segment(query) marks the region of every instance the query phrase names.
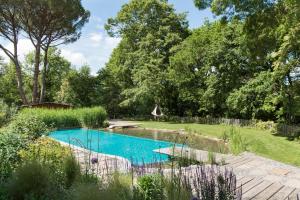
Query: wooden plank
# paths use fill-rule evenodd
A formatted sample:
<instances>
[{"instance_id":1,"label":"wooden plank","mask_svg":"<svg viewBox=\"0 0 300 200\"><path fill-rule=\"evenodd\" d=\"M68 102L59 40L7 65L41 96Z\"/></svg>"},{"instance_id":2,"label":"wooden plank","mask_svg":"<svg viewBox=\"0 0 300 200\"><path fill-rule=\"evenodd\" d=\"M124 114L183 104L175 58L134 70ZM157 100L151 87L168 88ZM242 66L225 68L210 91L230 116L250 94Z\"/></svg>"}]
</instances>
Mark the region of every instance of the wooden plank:
<instances>
[{"instance_id":1,"label":"wooden plank","mask_svg":"<svg viewBox=\"0 0 300 200\"><path fill-rule=\"evenodd\" d=\"M237 181L237 187L241 187L239 186L244 185L249 182L253 180L255 178L251 177L245 177Z\"/></svg>"},{"instance_id":2,"label":"wooden plank","mask_svg":"<svg viewBox=\"0 0 300 200\"><path fill-rule=\"evenodd\" d=\"M268 181L264 181L260 183L251 189L246 192L243 193L243 199L252 199L267 188L272 185L272 183Z\"/></svg>"},{"instance_id":3,"label":"wooden plank","mask_svg":"<svg viewBox=\"0 0 300 200\"><path fill-rule=\"evenodd\" d=\"M229 162L228 166L229 164L231 166L232 165L243 161L248 159L250 158L245 157L241 157L239 158L232 160L234 161Z\"/></svg>"},{"instance_id":4,"label":"wooden plank","mask_svg":"<svg viewBox=\"0 0 300 200\"><path fill-rule=\"evenodd\" d=\"M293 188L285 186L285 187L282 188L270 198L268 199L271 200L283 200L287 198L295 189L296 188Z\"/></svg>"},{"instance_id":5,"label":"wooden plank","mask_svg":"<svg viewBox=\"0 0 300 200\"><path fill-rule=\"evenodd\" d=\"M233 168L237 168L243 166L248 166L249 163L255 160L253 159L249 159L242 162L238 163L237 163L233 165Z\"/></svg>"},{"instance_id":6,"label":"wooden plank","mask_svg":"<svg viewBox=\"0 0 300 200\"><path fill-rule=\"evenodd\" d=\"M226 163L232 163L239 159L243 158L245 157L237 156L233 156L231 157L230 157L226 159Z\"/></svg>"},{"instance_id":7,"label":"wooden plank","mask_svg":"<svg viewBox=\"0 0 300 200\"><path fill-rule=\"evenodd\" d=\"M255 200L259 200L268 199L272 197L274 195L281 189L284 187L282 184L278 183L273 183L273 184L257 195L252 199Z\"/></svg>"},{"instance_id":8,"label":"wooden plank","mask_svg":"<svg viewBox=\"0 0 300 200\"><path fill-rule=\"evenodd\" d=\"M253 188L257 186L258 185L264 181L261 179L254 179L248 182L242 186L242 194L244 194L249 191Z\"/></svg>"},{"instance_id":9,"label":"wooden plank","mask_svg":"<svg viewBox=\"0 0 300 200\"><path fill-rule=\"evenodd\" d=\"M245 176L239 176L241 177L237 177L236 180L239 181L245 178Z\"/></svg>"},{"instance_id":10,"label":"wooden plank","mask_svg":"<svg viewBox=\"0 0 300 200\"><path fill-rule=\"evenodd\" d=\"M255 168L260 166L262 164L261 161L254 159L252 160L247 163L245 164L247 165L242 165L235 167L238 168L244 168L241 170L250 170L251 168Z\"/></svg>"},{"instance_id":11,"label":"wooden plank","mask_svg":"<svg viewBox=\"0 0 300 200\"><path fill-rule=\"evenodd\" d=\"M297 197L300 192L300 189L295 189L288 197L287 199L290 200L298 200L298 197Z\"/></svg>"}]
</instances>

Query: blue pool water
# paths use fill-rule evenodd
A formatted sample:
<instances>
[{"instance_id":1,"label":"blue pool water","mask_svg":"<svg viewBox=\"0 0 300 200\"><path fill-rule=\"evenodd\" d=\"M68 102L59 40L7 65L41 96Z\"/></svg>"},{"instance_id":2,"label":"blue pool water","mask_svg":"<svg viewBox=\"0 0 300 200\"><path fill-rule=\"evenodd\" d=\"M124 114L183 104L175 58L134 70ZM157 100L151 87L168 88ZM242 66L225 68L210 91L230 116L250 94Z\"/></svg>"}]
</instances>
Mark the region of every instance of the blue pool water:
<instances>
[{"instance_id":1,"label":"blue pool water","mask_svg":"<svg viewBox=\"0 0 300 200\"><path fill-rule=\"evenodd\" d=\"M120 156L129 160L138 165L145 163L146 164L157 162L167 161L169 156L159 153L153 152L153 150L161 148L171 147L173 144L169 142L155 140L124 135L96 130L86 129L72 129L70 130L60 130L51 132L49 136L54 139L80 147L82 143L85 148L96 152L113 155ZM80 141L80 145L78 141Z\"/></svg>"}]
</instances>

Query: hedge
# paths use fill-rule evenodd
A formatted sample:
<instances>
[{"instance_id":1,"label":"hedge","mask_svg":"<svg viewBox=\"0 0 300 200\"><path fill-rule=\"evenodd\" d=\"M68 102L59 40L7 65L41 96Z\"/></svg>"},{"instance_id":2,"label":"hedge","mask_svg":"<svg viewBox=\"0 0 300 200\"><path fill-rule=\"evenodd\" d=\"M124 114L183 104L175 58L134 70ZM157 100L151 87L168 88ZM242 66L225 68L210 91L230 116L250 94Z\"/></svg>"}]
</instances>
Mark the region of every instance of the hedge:
<instances>
[{"instance_id":1,"label":"hedge","mask_svg":"<svg viewBox=\"0 0 300 200\"><path fill-rule=\"evenodd\" d=\"M104 123L106 119L107 115L106 110L101 107L95 107L91 108L87 108L65 109L56 109L34 108L25 108L18 114L14 120L18 120L18 119L26 117L31 118L29 117L35 116L43 122L49 127L53 128L58 129L81 127L94 128L103 127Z\"/></svg>"}]
</instances>

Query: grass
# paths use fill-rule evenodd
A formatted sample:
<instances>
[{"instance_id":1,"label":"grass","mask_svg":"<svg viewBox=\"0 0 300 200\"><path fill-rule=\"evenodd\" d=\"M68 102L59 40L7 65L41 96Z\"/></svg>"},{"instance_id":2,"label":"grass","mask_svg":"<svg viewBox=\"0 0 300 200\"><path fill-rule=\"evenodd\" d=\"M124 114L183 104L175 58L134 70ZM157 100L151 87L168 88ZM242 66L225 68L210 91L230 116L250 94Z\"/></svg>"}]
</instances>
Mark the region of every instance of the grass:
<instances>
[{"instance_id":1,"label":"grass","mask_svg":"<svg viewBox=\"0 0 300 200\"><path fill-rule=\"evenodd\" d=\"M171 131L170 132L166 131L146 130L138 128L129 128L127 129L115 129L114 132L127 135L145 138L155 139L159 140L168 141L174 143L184 144L188 144L191 148L203 150L216 152L219 153L227 153L229 152L228 145L226 145L223 141L219 140L213 140L207 137L203 136L199 136L199 135L192 132L188 132L190 133L188 138L186 134L178 134L177 132Z\"/></svg>"},{"instance_id":2,"label":"grass","mask_svg":"<svg viewBox=\"0 0 300 200\"><path fill-rule=\"evenodd\" d=\"M243 139L245 143L247 151L249 151L261 156L289 164L300 166L300 145L299 141L290 141L285 137L277 136L273 135L270 131L247 127L239 127L237 128ZM142 123L141 127L146 128L160 129L177 130L189 128L198 134L215 138L222 138L225 131L228 131L232 126L220 125L208 125L204 124L184 123L158 122L144 121L138 123Z\"/></svg>"},{"instance_id":3,"label":"grass","mask_svg":"<svg viewBox=\"0 0 300 200\"><path fill-rule=\"evenodd\" d=\"M103 127L106 116L106 111L101 107L94 107L90 108L85 108L63 109L49 109L41 108L27 109L29 108L24 109L17 115L15 120L18 120L20 118L27 118L30 116L35 116L43 122L49 127L60 129L66 128L85 127L93 128L97 127Z\"/></svg>"}]
</instances>

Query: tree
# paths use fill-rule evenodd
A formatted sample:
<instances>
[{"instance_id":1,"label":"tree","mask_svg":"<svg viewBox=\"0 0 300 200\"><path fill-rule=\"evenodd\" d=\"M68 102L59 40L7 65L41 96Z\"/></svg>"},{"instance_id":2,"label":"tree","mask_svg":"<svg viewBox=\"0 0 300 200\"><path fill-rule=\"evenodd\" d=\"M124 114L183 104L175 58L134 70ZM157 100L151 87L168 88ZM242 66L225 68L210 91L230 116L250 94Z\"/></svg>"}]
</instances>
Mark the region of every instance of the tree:
<instances>
[{"instance_id":1,"label":"tree","mask_svg":"<svg viewBox=\"0 0 300 200\"><path fill-rule=\"evenodd\" d=\"M274 87L273 81L271 77L272 77L272 72L268 71L264 71L257 74L254 78L250 80L244 85L238 89L235 90L231 93L226 102L229 108L230 116L241 117L241 118L260 119L267 120L272 119L276 119L276 116L282 114L279 112L282 112L280 104L282 96L281 97L280 91L276 91Z\"/></svg>"},{"instance_id":2,"label":"tree","mask_svg":"<svg viewBox=\"0 0 300 200\"><path fill-rule=\"evenodd\" d=\"M245 20L244 29L247 39L247 44L251 49L252 55L262 61L270 64L271 68L274 87L275 87L282 92L284 98L282 103L284 110L283 115L288 122L293 122L295 117L293 113L293 107L296 102L296 98L298 95L295 88L295 80L292 78L298 71L300 60L300 51L299 47L300 41L300 23L300 9L298 0L287 0L255 1L212 0L195 0L195 4L201 9L208 7L211 7L214 13L230 20L234 18L239 18Z\"/></svg>"},{"instance_id":3,"label":"tree","mask_svg":"<svg viewBox=\"0 0 300 200\"><path fill-rule=\"evenodd\" d=\"M113 72L118 73L122 73L126 72L127 86L122 93L124 99L120 105L127 107L133 105L137 108L144 108L147 110L141 110L141 113L149 112L155 103L161 104L170 111L173 109L171 103L172 97L170 97L172 89L166 77L167 70L169 65L169 58L172 54L172 47L180 43L183 39L187 37L189 33L184 14L176 14L173 7L163 0L133 0L124 5L115 18L110 18L106 24L106 28L109 34L113 36L122 37L122 41L116 53L112 54L111 60L107 66L109 68L114 68ZM122 54L117 53L122 51Z\"/></svg>"},{"instance_id":4,"label":"tree","mask_svg":"<svg viewBox=\"0 0 300 200\"><path fill-rule=\"evenodd\" d=\"M122 112L125 110L120 107L120 104L123 100L122 96L120 95L124 86L122 81L114 74L112 70L107 67L106 68L102 68L98 73L96 80L97 81L96 94L99 105L103 105L110 117L114 118L126 113Z\"/></svg>"},{"instance_id":5,"label":"tree","mask_svg":"<svg viewBox=\"0 0 300 200\"><path fill-rule=\"evenodd\" d=\"M62 82L60 89L61 90L57 92L57 96L56 99L58 102L74 104L72 105L77 106L91 106L97 104L96 87L96 78L90 74L90 70L89 66L84 66L78 71L74 71L76 70L71 71L68 75Z\"/></svg>"},{"instance_id":6,"label":"tree","mask_svg":"<svg viewBox=\"0 0 300 200\"><path fill-rule=\"evenodd\" d=\"M176 54L171 57L171 66L169 72L169 76L173 83L179 89L179 99L185 114L194 115L207 115L221 117L225 115L227 111L226 100L228 96L233 89L238 88L250 78L252 77L253 72L257 70L253 66L252 60L248 58L249 51L244 44L244 35L242 31L242 22L237 20L230 23L224 23L219 21L212 23L207 23L200 28L195 30L186 40L176 47Z\"/></svg>"},{"instance_id":7,"label":"tree","mask_svg":"<svg viewBox=\"0 0 300 200\"><path fill-rule=\"evenodd\" d=\"M18 105L22 104L22 100L18 97L20 97L18 90L16 86L17 82L16 75L16 70L14 65L12 62L8 64L3 63L5 64L0 65L0 86L1 84L0 91L0 99L4 101L4 103L10 106L14 104L14 105ZM27 77L25 74L21 74L24 80L24 92L26 96L28 90L30 89L29 86L29 82L27 82Z\"/></svg>"},{"instance_id":8,"label":"tree","mask_svg":"<svg viewBox=\"0 0 300 200\"><path fill-rule=\"evenodd\" d=\"M52 46L76 41L80 36L80 31L83 26L88 20L89 16L89 12L82 7L80 0L69 0L65 1L55 0L25 0L21 15L22 27L27 34L35 48L35 64L33 80L32 102L38 102L38 79L40 71L40 63L41 49L44 49L44 63L42 80L41 93L39 101L43 103L46 89L46 74L49 66L48 63L48 49Z\"/></svg>"},{"instance_id":9,"label":"tree","mask_svg":"<svg viewBox=\"0 0 300 200\"><path fill-rule=\"evenodd\" d=\"M21 65L20 65L18 57L18 45L19 35L21 30L21 26L19 18L19 13L21 13L20 9L23 5L23 1L17 0L0 0L0 37L12 43L13 45L13 52L8 49L2 44L0 44L0 48L10 59L14 64L15 65L15 69L17 80L17 86L19 94L22 100L23 104L27 104L28 103L24 90L23 85L23 81Z\"/></svg>"},{"instance_id":10,"label":"tree","mask_svg":"<svg viewBox=\"0 0 300 200\"><path fill-rule=\"evenodd\" d=\"M55 99L56 94L60 89L60 87L64 78L67 77L71 70L71 63L61 56L61 51L56 48L52 47L48 50L47 60L48 59L47 63L48 67L45 76L45 80L46 86L48 89L44 95L45 95L44 100L49 102L53 102ZM25 56L25 60L23 64L23 72L27 74L32 79L34 71L35 56L35 52L31 52ZM40 57L44 57L43 53ZM43 61L41 64L44 65Z\"/></svg>"}]
</instances>

